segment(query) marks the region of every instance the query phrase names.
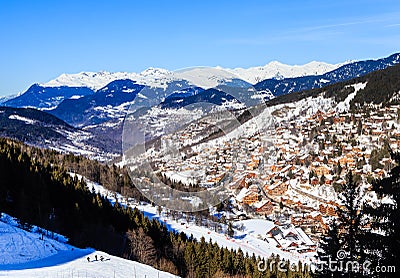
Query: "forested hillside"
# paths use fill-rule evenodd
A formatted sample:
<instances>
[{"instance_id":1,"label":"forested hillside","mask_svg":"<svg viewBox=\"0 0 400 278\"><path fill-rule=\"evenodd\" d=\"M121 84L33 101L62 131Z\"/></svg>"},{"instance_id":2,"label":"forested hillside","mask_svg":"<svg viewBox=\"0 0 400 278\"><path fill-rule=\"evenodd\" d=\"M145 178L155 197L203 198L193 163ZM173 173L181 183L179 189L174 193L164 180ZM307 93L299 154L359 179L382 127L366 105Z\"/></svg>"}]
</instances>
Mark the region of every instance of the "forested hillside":
<instances>
[{"instance_id":1,"label":"forested hillside","mask_svg":"<svg viewBox=\"0 0 400 278\"><path fill-rule=\"evenodd\" d=\"M126 188L132 187L126 176L115 167L110 167L73 156L64 156L52 151L33 148L17 142L6 139L0 139L0 163L1 175L0 198L0 210L20 219L22 228L33 224L66 235L72 244L81 247L89 246L113 254L142 262L166 271L186 277L309 277L310 273L303 267L297 272L279 272L276 267L261 272L256 269L260 259L242 252L221 248L215 243L207 243L203 239L199 242L182 234L175 234L155 220L150 221L139 210L121 207L118 203L112 205L105 199L89 190L84 182L70 176L66 171L77 170L92 176L96 180Z\"/></svg>"},{"instance_id":2,"label":"forested hillside","mask_svg":"<svg viewBox=\"0 0 400 278\"><path fill-rule=\"evenodd\" d=\"M384 106L398 103L400 88L400 63L382 70L375 71L364 76L347 81L341 82L317 89L302 91L280 96L267 102L267 106L272 106L277 104L294 102L309 97L315 97L322 94L327 98L333 97L336 102L343 101L349 94L354 92L354 88L350 85L358 83L366 83L365 88L358 91L354 98L350 103L352 107L358 106L362 106L365 104L383 104Z\"/></svg>"}]
</instances>

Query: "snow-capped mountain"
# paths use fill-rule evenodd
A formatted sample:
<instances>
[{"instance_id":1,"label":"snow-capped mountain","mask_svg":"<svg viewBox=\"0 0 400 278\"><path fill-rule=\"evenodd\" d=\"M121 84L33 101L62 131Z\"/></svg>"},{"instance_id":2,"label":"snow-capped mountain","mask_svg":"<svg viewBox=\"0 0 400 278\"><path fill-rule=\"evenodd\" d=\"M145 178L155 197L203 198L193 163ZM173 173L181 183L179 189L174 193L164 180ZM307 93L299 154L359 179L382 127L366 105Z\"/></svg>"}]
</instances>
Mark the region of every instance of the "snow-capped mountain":
<instances>
[{"instance_id":1,"label":"snow-capped mountain","mask_svg":"<svg viewBox=\"0 0 400 278\"><path fill-rule=\"evenodd\" d=\"M242 79L252 84L255 84L263 80L268 79L278 79L291 78L305 76L316 75L320 75L334 70L350 62L341 63L337 64L330 64L322 62L313 61L303 65L289 65L281 63L277 61L273 61L263 66L246 68L225 69L229 72L233 73Z\"/></svg>"},{"instance_id":2,"label":"snow-capped mountain","mask_svg":"<svg viewBox=\"0 0 400 278\"><path fill-rule=\"evenodd\" d=\"M96 93L75 99L68 99L59 104L56 108L48 112L64 120L70 124L76 126L88 125L101 123L113 118L124 116L127 109L136 97L139 92L143 89L144 85L140 85L128 79L127 79L113 81L97 91Z\"/></svg>"},{"instance_id":3,"label":"snow-capped mountain","mask_svg":"<svg viewBox=\"0 0 400 278\"><path fill-rule=\"evenodd\" d=\"M267 106L275 106L281 104L295 103L295 102L309 98L322 97L326 99L333 99L334 102L338 103L345 102L337 106L337 110L340 111L347 110L351 106L358 107L374 105L380 105L384 106L391 105L398 105L400 92L400 84L399 80L400 64L397 64L382 70L378 70L362 76L333 84L328 85L324 87L278 96L267 103Z\"/></svg>"},{"instance_id":4,"label":"snow-capped mountain","mask_svg":"<svg viewBox=\"0 0 400 278\"><path fill-rule=\"evenodd\" d=\"M12 99L5 101L3 105L14 107L33 107L39 109L52 109L58 106L63 100L74 99L91 95L105 87L112 82L118 80L130 80L136 84L148 87L147 93L153 92L148 96L142 93L137 96L144 96L141 100L143 106L151 103L152 95L156 96L154 103L158 104L166 97L178 90L171 89L171 85L175 82L181 83L185 81L180 90L190 87L198 87L204 89L213 88L220 85L249 86L253 84L256 89L267 95L267 100L274 96L319 87L364 75L369 72L387 67L399 62L399 54L395 54L386 58L380 59L346 63L333 65L320 62L313 62L300 66L291 66L276 62L271 62L265 66L246 69L237 68L233 69L198 67L185 69L172 72L164 69L150 68L140 73L114 72L83 72L75 74L63 74L55 79L43 84L34 84L24 93ZM110 103L106 105L114 106Z\"/></svg>"},{"instance_id":5,"label":"snow-capped mountain","mask_svg":"<svg viewBox=\"0 0 400 278\"><path fill-rule=\"evenodd\" d=\"M195 67L181 70L174 72L174 76L178 79L186 80L190 83L197 86L205 89L214 88L220 85L226 85L235 82L235 83L240 82L247 86L252 85L244 80L239 76L227 70L220 67L214 67L216 68L208 67Z\"/></svg>"},{"instance_id":6,"label":"snow-capped mountain","mask_svg":"<svg viewBox=\"0 0 400 278\"><path fill-rule=\"evenodd\" d=\"M77 87L87 87L92 89L97 90L104 87L109 83L116 80L129 79L136 82L136 83L152 87L165 87L165 83L172 80L173 73L167 70L158 68L149 68L144 71L140 73L116 72L113 73L104 71L98 72L84 72L73 74L63 74L55 79L40 85L47 87L58 87L62 86Z\"/></svg>"},{"instance_id":7,"label":"snow-capped mountain","mask_svg":"<svg viewBox=\"0 0 400 278\"><path fill-rule=\"evenodd\" d=\"M166 82L176 79L185 79L190 81L199 86L207 89L218 85L217 81L227 79L238 78L253 84L269 78L289 78L312 75L319 75L333 70L345 64L346 63L336 64L331 64L313 61L304 65L287 65L276 61L272 61L264 66L256 67L252 67L247 69L239 68L232 69L219 67L198 67L180 70L172 72L165 69L155 68L150 68L139 73L117 72L113 73L104 71L98 72L84 72L73 74L63 74L52 80L41 85L45 87L58 87L62 86L77 87L86 87L97 90L105 86L112 81L120 79L130 79L140 84L152 87L164 87Z\"/></svg>"},{"instance_id":8,"label":"snow-capped mountain","mask_svg":"<svg viewBox=\"0 0 400 278\"><path fill-rule=\"evenodd\" d=\"M271 63L264 67L254 68L246 70L240 69L228 70L220 68L191 68L173 72L161 69L151 68L139 73L111 73L105 72L95 73L63 74L58 78L42 85L36 84L32 85L25 93L6 101L3 105L10 107L31 107L47 111L72 126L82 128L88 132L92 138L99 138L106 133L106 137L101 139L106 150L114 152L120 152L121 133L124 117L136 111L145 113L149 109L156 107L160 108L153 111L159 111L158 117L169 117L169 112L163 113L162 109L179 109L203 103L209 103L201 107L204 113L208 104L226 109L239 109L257 104L262 100L270 100L281 95L317 88L365 75L370 72L385 68L400 62L400 54L394 54L386 58L348 63L341 66L314 62L301 66L286 66L276 62ZM262 71L265 77L274 74L272 78L261 81L253 86L250 81L254 82ZM324 74L285 78L281 76L291 76L320 73ZM250 75L256 79L251 80Z\"/></svg>"},{"instance_id":9,"label":"snow-capped mountain","mask_svg":"<svg viewBox=\"0 0 400 278\"><path fill-rule=\"evenodd\" d=\"M64 120L71 125L81 127L96 124L100 124L113 119L124 117L128 112L128 110L133 111L142 107L152 107L160 104L171 94L182 96L187 96L198 93L204 89L189 84L186 80L168 82L164 84L165 88L159 87L151 87L138 84L134 81L128 79L118 80L113 81L95 93L78 99L68 99L63 102L55 109L48 112Z\"/></svg>"},{"instance_id":10,"label":"snow-capped mountain","mask_svg":"<svg viewBox=\"0 0 400 278\"><path fill-rule=\"evenodd\" d=\"M273 78L264 80L254 85L255 88L260 91L266 91L270 92L275 96L317 88L323 87L327 85L343 81L362 76L368 73L378 70L383 69L396 64L400 62L400 53L396 53L386 58L375 60L370 60L354 62L346 64L332 71L319 75L302 76L293 78L277 79Z\"/></svg>"}]
</instances>

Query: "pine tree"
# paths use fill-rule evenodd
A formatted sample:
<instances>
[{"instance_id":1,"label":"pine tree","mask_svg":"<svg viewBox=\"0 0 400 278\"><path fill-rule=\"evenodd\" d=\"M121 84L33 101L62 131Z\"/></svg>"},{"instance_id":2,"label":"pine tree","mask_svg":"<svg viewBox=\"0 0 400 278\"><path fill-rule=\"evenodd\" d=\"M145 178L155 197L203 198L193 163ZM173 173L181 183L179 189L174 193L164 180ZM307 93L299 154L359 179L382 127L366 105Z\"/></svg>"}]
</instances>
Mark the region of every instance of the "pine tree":
<instances>
[{"instance_id":1,"label":"pine tree","mask_svg":"<svg viewBox=\"0 0 400 278\"><path fill-rule=\"evenodd\" d=\"M322 263L320 264L316 275L320 277L326 277L328 274L331 277L341 277L341 273L337 271L333 272L329 267L328 263L329 259L336 260L337 255L338 251L342 249L342 244L339 236L339 232L338 225L334 219L330 224L330 228L321 240L318 252L320 258Z\"/></svg>"},{"instance_id":2,"label":"pine tree","mask_svg":"<svg viewBox=\"0 0 400 278\"><path fill-rule=\"evenodd\" d=\"M343 206L341 206L337 209L339 221L339 228L343 238L343 246L345 250L348 254L348 259L357 259L360 252L359 245L359 241L358 236L362 234L361 231L361 215L360 211L361 207L360 193L359 186L355 183L353 174L350 171L347 175L347 183L344 188L340 196Z\"/></svg>"},{"instance_id":3,"label":"pine tree","mask_svg":"<svg viewBox=\"0 0 400 278\"><path fill-rule=\"evenodd\" d=\"M397 165L391 171L387 177L372 183L373 189L379 198L378 202L374 204L368 203L364 204L364 210L370 220L370 229L365 240L368 244L368 252L370 255L368 258L374 265L395 266L398 271L400 268L400 211L398 206L400 202L400 153L395 154L391 152L391 156ZM387 201L383 202L386 198Z\"/></svg>"},{"instance_id":4,"label":"pine tree","mask_svg":"<svg viewBox=\"0 0 400 278\"><path fill-rule=\"evenodd\" d=\"M184 260L186 268L186 277L191 278L197 277L196 276L195 271L196 267L196 264L195 251L193 243L189 242L186 245L186 247L184 253Z\"/></svg>"},{"instance_id":5,"label":"pine tree","mask_svg":"<svg viewBox=\"0 0 400 278\"><path fill-rule=\"evenodd\" d=\"M227 234L229 237L233 237L234 235L234 233L232 221L229 221L227 229Z\"/></svg>"},{"instance_id":6,"label":"pine tree","mask_svg":"<svg viewBox=\"0 0 400 278\"><path fill-rule=\"evenodd\" d=\"M330 228L322 241L321 246L320 254L322 261L327 263L331 260L333 261L356 262L361 263L360 258L365 256L364 251L364 243L362 239L364 235L362 228L362 215L360 211L361 207L360 192L359 186L355 181L352 172L348 172L346 176L347 182L343 188L341 195L339 195L342 205L336 208L336 211L338 216L336 220L332 222ZM340 277L344 274L344 270L332 272L329 265L324 265L320 274L323 278L329 275L332 277ZM356 277L360 276L359 269L349 269L345 277ZM338 256L338 251L341 250L342 254L346 254L345 258Z\"/></svg>"}]
</instances>

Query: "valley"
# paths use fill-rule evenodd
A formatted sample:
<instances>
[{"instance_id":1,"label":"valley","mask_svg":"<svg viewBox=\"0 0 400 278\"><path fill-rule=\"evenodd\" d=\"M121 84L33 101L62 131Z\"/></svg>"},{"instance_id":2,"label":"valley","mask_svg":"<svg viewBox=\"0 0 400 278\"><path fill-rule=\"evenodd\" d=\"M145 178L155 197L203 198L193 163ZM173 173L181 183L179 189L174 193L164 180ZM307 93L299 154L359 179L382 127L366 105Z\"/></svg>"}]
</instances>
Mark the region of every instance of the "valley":
<instances>
[{"instance_id":1,"label":"valley","mask_svg":"<svg viewBox=\"0 0 400 278\"><path fill-rule=\"evenodd\" d=\"M39 216L27 215L23 208L27 193L33 197L40 188L12 190L11 175L7 180L7 189L2 189L7 213L17 213L25 222L52 227L53 223L44 220L41 211L56 207L56 211L71 210L86 232L81 234L64 223L71 223L70 217L57 219L56 231L67 233L75 243L89 242L108 256L117 255L126 259L132 259L173 274L190 276L190 267L197 269L190 256L202 254L207 246L218 246L206 256L224 253L243 258L245 265L253 267L262 260L280 259L315 270L322 263L321 251L334 222L343 220L343 213L350 213L347 194L350 185L357 184L353 209L362 213L362 206L393 203L393 197L380 195L376 190L377 181L389 179L398 166L395 155L400 149L399 53L382 59L346 63L330 67L318 65L291 70L281 65L272 79L263 80L257 75L249 78L250 71L196 68L177 73L153 68L141 74L111 73L64 75L46 84L32 86L25 94L4 101L0 111L0 136L24 142L27 146L4 139L3 157L6 167L27 167L29 175L42 171L39 176L51 175L46 182L67 186L65 190L72 190L75 206L59 205L41 193L40 199L46 206L38 205L36 199L30 200ZM376 235L375 224L361 213L354 213L360 224L355 228ZM208 271L232 272L228 265L211 266L204 262ZM82 271L93 271L71 259L69 265L77 264ZM101 220L102 209L114 217ZM183 249L173 249L171 243L181 242ZM141 242L149 242L150 249L141 250ZM98 241L101 233L107 236L109 242ZM89 221L88 212L95 213L97 218ZM302 74L306 68L319 75ZM239 72L245 77L241 79L232 74ZM88 237L88 230L96 234L95 238ZM248 273L238 268L236 275ZM288 77L278 75L282 68ZM20 185L27 186L27 180L22 179ZM106 271L116 271L116 264ZM64 270L55 268L46 273ZM93 200L90 205L81 200ZM17 153L30 153L26 157ZM156 238L162 233L161 242Z\"/></svg>"}]
</instances>

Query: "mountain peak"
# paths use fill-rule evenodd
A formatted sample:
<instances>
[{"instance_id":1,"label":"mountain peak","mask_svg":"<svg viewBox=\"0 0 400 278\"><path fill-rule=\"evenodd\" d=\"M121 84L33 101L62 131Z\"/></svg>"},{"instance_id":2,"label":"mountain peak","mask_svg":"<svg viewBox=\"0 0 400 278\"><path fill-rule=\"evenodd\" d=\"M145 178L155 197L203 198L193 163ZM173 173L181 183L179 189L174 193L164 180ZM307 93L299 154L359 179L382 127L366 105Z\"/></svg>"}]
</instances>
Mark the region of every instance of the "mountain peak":
<instances>
[{"instance_id":1,"label":"mountain peak","mask_svg":"<svg viewBox=\"0 0 400 278\"><path fill-rule=\"evenodd\" d=\"M67 73L62 74L58 77L46 83L41 84L42 86L49 87L69 86L72 87L88 87L94 90L100 89L112 81L119 79L132 79L132 74L124 72L120 72L112 73L105 71L98 72L83 72L72 74L65 74Z\"/></svg>"},{"instance_id":2,"label":"mountain peak","mask_svg":"<svg viewBox=\"0 0 400 278\"><path fill-rule=\"evenodd\" d=\"M311 75L319 75L336 69L345 64L331 64L323 62L313 61L303 65L290 65L277 61L272 61L263 66L252 67L245 69L243 68L227 69L238 76L242 79L250 83L254 84L266 79L278 79L299 77Z\"/></svg>"},{"instance_id":3,"label":"mountain peak","mask_svg":"<svg viewBox=\"0 0 400 278\"><path fill-rule=\"evenodd\" d=\"M276 60L275 60L273 61L272 61L266 64L265 67L272 66L287 66L289 65L280 62Z\"/></svg>"},{"instance_id":4,"label":"mountain peak","mask_svg":"<svg viewBox=\"0 0 400 278\"><path fill-rule=\"evenodd\" d=\"M141 76L152 76L161 75L159 76L167 75L171 74L171 72L165 69L159 68L150 67L140 73Z\"/></svg>"}]
</instances>

